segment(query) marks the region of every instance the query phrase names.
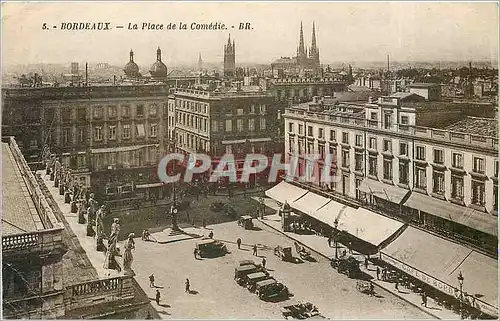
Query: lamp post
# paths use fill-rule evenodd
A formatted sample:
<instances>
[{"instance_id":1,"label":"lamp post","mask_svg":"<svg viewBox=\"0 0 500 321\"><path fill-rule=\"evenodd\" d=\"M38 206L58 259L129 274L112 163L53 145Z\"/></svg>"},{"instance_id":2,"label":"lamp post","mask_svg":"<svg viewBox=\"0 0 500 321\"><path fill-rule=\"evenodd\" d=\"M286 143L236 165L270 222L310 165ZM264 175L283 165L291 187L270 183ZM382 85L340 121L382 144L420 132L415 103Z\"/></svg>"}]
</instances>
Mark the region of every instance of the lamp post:
<instances>
[{"instance_id":1,"label":"lamp post","mask_svg":"<svg viewBox=\"0 0 500 321\"><path fill-rule=\"evenodd\" d=\"M336 218L334 222L334 238L335 254L335 258L338 259L338 232L339 234L337 227L338 229L338 218Z\"/></svg>"},{"instance_id":2,"label":"lamp post","mask_svg":"<svg viewBox=\"0 0 500 321\"><path fill-rule=\"evenodd\" d=\"M462 310L463 292L463 286L464 278L460 270L458 277L457 277L459 284L460 288L459 305L459 310L460 316L462 319L463 313L462 315Z\"/></svg>"}]
</instances>

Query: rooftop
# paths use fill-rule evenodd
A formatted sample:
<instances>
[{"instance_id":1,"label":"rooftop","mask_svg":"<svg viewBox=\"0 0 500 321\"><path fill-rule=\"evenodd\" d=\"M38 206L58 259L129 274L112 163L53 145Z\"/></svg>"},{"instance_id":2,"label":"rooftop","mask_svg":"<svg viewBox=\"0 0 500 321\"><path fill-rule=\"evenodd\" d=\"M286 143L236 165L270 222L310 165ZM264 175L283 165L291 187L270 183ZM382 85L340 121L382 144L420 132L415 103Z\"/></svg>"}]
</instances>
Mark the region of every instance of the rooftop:
<instances>
[{"instance_id":1,"label":"rooftop","mask_svg":"<svg viewBox=\"0 0 500 321\"><path fill-rule=\"evenodd\" d=\"M3 183L2 196L2 229L3 235L10 235L34 232L45 229L41 219L29 194L27 186L24 181L24 176L21 171L8 144L2 142L2 179Z\"/></svg>"},{"instance_id":2,"label":"rooftop","mask_svg":"<svg viewBox=\"0 0 500 321\"><path fill-rule=\"evenodd\" d=\"M469 134L482 136L493 137L498 137L498 123L496 119L492 118L488 118L472 117L470 116L462 120L447 127L446 129L452 131L459 132L463 132Z\"/></svg>"},{"instance_id":3,"label":"rooftop","mask_svg":"<svg viewBox=\"0 0 500 321\"><path fill-rule=\"evenodd\" d=\"M414 83L409 85L410 88L429 88L437 86L439 86L438 84L434 83Z\"/></svg>"}]
</instances>

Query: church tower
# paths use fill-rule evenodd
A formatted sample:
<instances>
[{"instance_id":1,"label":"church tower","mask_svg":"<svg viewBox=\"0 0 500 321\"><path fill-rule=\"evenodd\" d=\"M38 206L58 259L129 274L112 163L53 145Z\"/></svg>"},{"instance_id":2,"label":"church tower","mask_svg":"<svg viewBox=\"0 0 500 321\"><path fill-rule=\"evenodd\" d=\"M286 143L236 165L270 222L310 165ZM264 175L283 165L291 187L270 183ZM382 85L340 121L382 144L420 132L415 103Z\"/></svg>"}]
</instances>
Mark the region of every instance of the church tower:
<instances>
[{"instance_id":1,"label":"church tower","mask_svg":"<svg viewBox=\"0 0 500 321\"><path fill-rule=\"evenodd\" d=\"M316 36L315 28L315 24L313 21L312 34L312 41L311 46L309 52L309 57L312 69L316 69L320 67L319 52L319 48L317 47Z\"/></svg>"},{"instance_id":2,"label":"church tower","mask_svg":"<svg viewBox=\"0 0 500 321\"><path fill-rule=\"evenodd\" d=\"M198 71L201 72L202 72L203 64L201 53L199 53L198 64Z\"/></svg>"},{"instance_id":3,"label":"church tower","mask_svg":"<svg viewBox=\"0 0 500 321\"><path fill-rule=\"evenodd\" d=\"M303 32L303 25L301 20L300 34L299 37L299 45L297 51L297 58L299 65L303 65L307 59L307 52L305 46Z\"/></svg>"},{"instance_id":4,"label":"church tower","mask_svg":"<svg viewBox=\"0 0 500 321\"><path fill-rule=\"evenodd\" d=\"M230 36L229 34L228 42L224 47L224 76L227 77L234 77L235 75L235 44L234 39L232 43L231 42Z\"/></svg>"}]
</instances>

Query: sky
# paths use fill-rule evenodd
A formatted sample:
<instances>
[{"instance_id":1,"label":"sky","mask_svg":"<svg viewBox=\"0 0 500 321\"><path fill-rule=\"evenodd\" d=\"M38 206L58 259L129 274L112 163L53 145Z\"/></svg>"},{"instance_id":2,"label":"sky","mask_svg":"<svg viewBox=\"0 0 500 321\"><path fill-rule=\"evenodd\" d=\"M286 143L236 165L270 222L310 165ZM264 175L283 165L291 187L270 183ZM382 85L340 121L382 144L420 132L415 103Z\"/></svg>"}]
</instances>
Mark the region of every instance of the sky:
<instances>
[{"instance_id":1,"label":"sky","mask_svg":"<svg viewBox=\"0 0 500 321\"><path fill-rule=\"evenodd\" d=\"M316 34L322 62L384 61L389 53L392 61L439 61L498 60L498 10L496 2L398 2L239 2L59 2L55 3L17 2L2 2L2 61L4 65L40 63L65 63L73 61L103 62L121 66L128 62L130 49L134 50L136 63L147 66L155 61L157 46L162 49L163 60L166 64L179 63L196 63L200 52L205 62L220 62L223 58L223 47L230 33L236 44L236 62L268 63L282 56L291 56L295 54L299 39L300 22L303 21L306 46L310 46L313 20L316 25ZM189 29L192 22L203 23L222 22L230 29L219 31L173 30L154 31L127 30L129 23L141 25L147 22L157 24L186 23ZM108 31L61 31L61 22L110 22L113 29ZM241 22L250 22L252 30L237 30ZM49 30L42 30L43 23L47 23ZM123 25L125 29L115 29L115 25ZM51 29L54 24L58 29Z\"/></svg>"}]
</instances>

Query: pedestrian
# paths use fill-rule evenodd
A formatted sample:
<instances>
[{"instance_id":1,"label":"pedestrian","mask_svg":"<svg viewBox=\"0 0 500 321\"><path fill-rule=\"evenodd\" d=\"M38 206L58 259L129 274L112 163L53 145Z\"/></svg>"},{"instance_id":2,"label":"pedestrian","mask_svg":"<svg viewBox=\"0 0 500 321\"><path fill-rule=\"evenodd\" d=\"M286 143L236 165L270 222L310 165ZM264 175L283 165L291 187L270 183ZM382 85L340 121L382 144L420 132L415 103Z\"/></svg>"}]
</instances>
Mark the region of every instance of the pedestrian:
<instances>
[{"instance_id":1,"label":"pedestrian","mask_svg":"<svg viewBox=\"0 0 500 321\"><path fill-rule=\"evenodd\" d=\"M190 283L188 278L186 278L185 285L185 292L188 293L190 292Z\"/></svg>"},{"instance_id":2,"label":"pedestrian","mask_svg":"<svg viewBox=\"0 0 500 321\"><path fill-rule=\"evenodd\" d=\"M149 276L150 286L150 287L154 288L155 286L155 279L154 274L152 274Z\"/></svg>"},{"instance_id":3,"label":"pedestrian","mask_svg":"<svg viewBox=\"0 0 500 321\"><path fill-rule=\"evenodd\" d=\"M349 249L349 253L352 254L353 253L352 246L352 242L349 242L348 249Z\"/></svg>"},{"instance_id":4,"label":"pedestrian","mask_svg":"<svg viewBox=\"0 0 500 321\"><path fill-rule=\"evenodd\" d=\"M159 290L156 290L156 293L155 300L157 304L157 305L161 305L160 304L161 295Z\"/></svg>"},{"instance_id":5,"label":"pedestrian","mask_svg":"<svg viewBox=\"0 0 500 321\"><path fill-rule=\"evenodd\" d=\"M257 256L257 246L255 243L253 246L253 255L256 256Z\"/></svg>"},{"instance_id":6,"label":"pedestrian","mask_svg":"<svg viewBox=\"0 0 500 321\"><path fill-rule=\"evenodd\" d=\"M376 272L377 280L381 279L380 278L380 269L377 265Z\"/></svg>"},{"instance_id":7,"label":"pedestrian","mask_svg":"<svg viewBox=\"0 0 500 321\"><path fill-rule=\"evenodd\" d=\"M399 280L396 280L395 283L395 288L399 293Z\"/></svg>"},{"instance_id":8,"label":"pedestrian","mask_svg":"<svg viewBox=\"0 0 500 321\"><path fill-rule=\"evenodd\" d=\"M423 293L424 307L427 307L427 296L425 292Z\"/></svg>"},{"instance_id":9,"label":"pedestrian","mask_svg":"<svg viewBox=\"0 0 500 321\"><path fill-rule=\"evenodd\" d=\"M147 313L147 315L145 319L153 319L149 310Z\"/></svg>"},{"instance_id":10,"label":"pedestrian","mask_svg":"<svg viewBox=\"0 0 500 321\"><path fill-rule=\"evenodd\" d=\"M238 249L241 249L241 245L242 241L239 237L236 242L237 242Z\"/></svg>"},{"instance_id":11,"label":"pedestrian","mask_svg":"<svg viewBox=\"0 0 500 321\"><path fill-rule=\"evenodd\" d=\"M214 234L212 230L209 234L209 238L212 239L213 239Z\"/></svg>"},{"instance_id":12,"label":"pedestrian","mask_svg":"<svg viewBox=\"0 0 500 321\"><path fill-rule=\"evenodd\" d=\"M196 248L195 247L194 251L193 255L194 253L194 258L197 259L198 259L197 254L198 256L198 249Z\"/></svg>"},{"instance_id":13,"label":"pedestrian","mask_svg":"<svg viewBox=\"0 0 500 321\"><path fill-rule=\"evenodd\" d=\"M374 287L373 282L370 282L370 296L373 296L374 294Z\"/></svg>"},{"instance_id":14,"label":"pedestrian","mask_svg":"<svg viewBox=\"0 0 500 321\"><path fill-rule=\"evenodd\" d=\"M427 306L426 305L426 301L425 292L422 292L421 297L422 300L421 305Z\"/></svg>"},{"instance_id":15,"label":"pedestrian","mask_svg":"<svg viewBox=\"0 0 500 321\"><path fill-rule=\"evenodd\" d=\"M368 269L369 262L367 257L365 257L364 266L365 264L365 269L369 270Z\"/></svg>"},{"instance_id":16,"label":"pedestrian","mask_svg":"<svg viewBox=\"0 0 500 321\"><path fill-rule=\"evenodd\" d=\"M266 259L264 256L262 259L262 266L265 270L266 266Z\"/></svg>"}]
</instances>

